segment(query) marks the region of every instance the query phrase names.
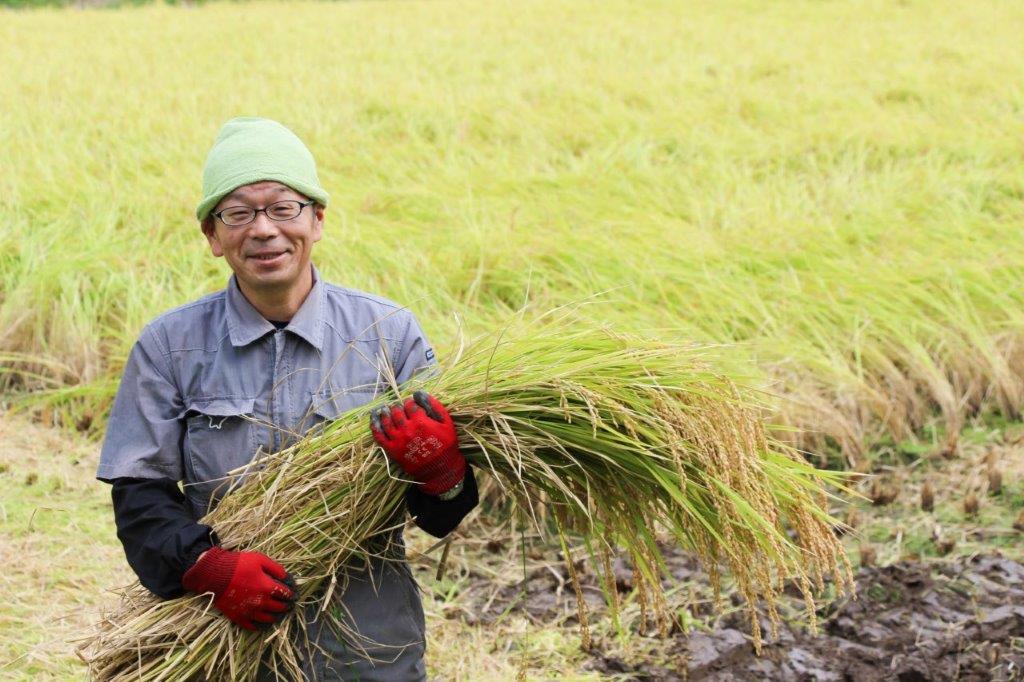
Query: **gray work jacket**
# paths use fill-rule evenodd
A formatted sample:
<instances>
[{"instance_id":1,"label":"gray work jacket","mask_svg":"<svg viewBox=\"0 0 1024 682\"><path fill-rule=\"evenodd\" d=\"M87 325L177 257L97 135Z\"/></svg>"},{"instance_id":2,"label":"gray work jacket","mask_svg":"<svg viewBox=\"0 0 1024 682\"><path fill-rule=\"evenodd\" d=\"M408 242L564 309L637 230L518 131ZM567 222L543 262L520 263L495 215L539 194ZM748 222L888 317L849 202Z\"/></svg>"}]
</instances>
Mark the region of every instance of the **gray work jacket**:
<instances>
[{"instance_id":1,"label":"gray work jacket","mask_svg":"<svg viewBox=\"0 0 1024 682\"><path fill-rule=\"evenodd\" d=\"M287 326L279 331L248 302L232 275L226 289L162 314L146 326L131 351L112 410L96 477L169 478L182 481L192 515L198 521L226 491L226 472L249 463L259 452L277 452L321 421L332 419L390 389L380 370L389 362L399 386L419 371L436 366L433 351L412 312L380 297L326 283L313 265L314 287ZM325 632L318 645L327 655L305 663L309 679L417 679L423 677L424 626L419 594L406 564L373 567L374 579L354 579L341 599L357 630L385 648L369 652L386 663L366 664L346 653L349 647Z\"/></svg>"},{"instance_id":2,"label":"gray work jacket","mask_svg":"<svg viewBox=\"0 0 1024 682\"><path fill-rule=\"evenodd\" d=\"M317 423L366 403L389 388L380 371L384 357L394 369L399 385L435 363L433 352L413 313L385 299L324 282L313 265L315 284L288 326L279 331L246 300L233 275L226 289L162 314L144 328L129 357L113 407L96 477L168 478L183 481L193 514L198 520L223 491L226 471L245 465L259 452L276 452Z\"/></svg>"}]
</instances>

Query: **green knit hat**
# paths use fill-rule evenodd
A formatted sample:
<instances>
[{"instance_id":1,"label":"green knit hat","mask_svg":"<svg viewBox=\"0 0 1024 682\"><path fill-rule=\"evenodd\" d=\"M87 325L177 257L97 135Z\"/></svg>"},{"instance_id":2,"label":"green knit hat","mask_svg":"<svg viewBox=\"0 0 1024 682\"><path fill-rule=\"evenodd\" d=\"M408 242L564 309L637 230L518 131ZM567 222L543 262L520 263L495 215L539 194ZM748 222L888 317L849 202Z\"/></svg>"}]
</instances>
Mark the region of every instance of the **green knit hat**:
<instances>
[{"instance_id":1,"label":"green knit hat","mask_svg":"<svg viewBox=\"0 0 1024 682\"><path fill-rule=\"evenodd\" d=\"M221 199L238 187L263 180L279 181L324 206L328 203L329 195L320 185L313 156L300 139L290 130L276 121L257 117L238 117L230 120L223 125L207 157L203 172L202 198L195 213L200 221L204 220Z\"/></svg>"}]
</instances>

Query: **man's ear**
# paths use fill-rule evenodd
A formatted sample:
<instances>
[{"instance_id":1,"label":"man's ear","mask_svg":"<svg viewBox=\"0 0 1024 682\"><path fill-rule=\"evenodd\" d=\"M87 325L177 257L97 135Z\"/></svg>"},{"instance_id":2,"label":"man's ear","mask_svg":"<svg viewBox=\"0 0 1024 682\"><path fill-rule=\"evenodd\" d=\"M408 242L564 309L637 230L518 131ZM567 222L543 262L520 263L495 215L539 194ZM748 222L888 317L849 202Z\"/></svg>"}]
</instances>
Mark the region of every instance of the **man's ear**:
<instances>
[{"instance_id":1,"label":"man's ear","mask_svg":"<svg viewBox=\"0 0 1024 682\"><path fill-rule=\"evenodd\" d=\"M209 244L213 255L216 257L222 257L224 254L224 250L216 233L215 224L214 220L212 216L207 216L201 223L201 229Z\"/></svg>"},{"instance_id":2,"label":"man's ear","mask_svg":"<svg viewBox=\"0 0 1024 682\"><path fill-rule=\"evenodd\" d=\"M320 241L322 236L325 213L325 208L317 202L313 206L313 225L312 240L315 242Z\"/></svg>"}]
</instances>

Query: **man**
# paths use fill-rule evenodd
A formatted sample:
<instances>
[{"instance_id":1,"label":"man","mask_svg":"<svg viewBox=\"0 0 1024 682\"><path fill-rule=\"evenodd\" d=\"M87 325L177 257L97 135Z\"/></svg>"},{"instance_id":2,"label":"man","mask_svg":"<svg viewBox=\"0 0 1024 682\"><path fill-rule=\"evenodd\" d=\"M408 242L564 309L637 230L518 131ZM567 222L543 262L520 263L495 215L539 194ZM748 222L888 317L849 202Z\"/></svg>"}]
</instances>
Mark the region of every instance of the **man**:
<instances>
[{"instance_id":1,"label":"man","mask_svg":"<svg viewBox=\"0 0 1024 682\"><path fill-rule=\"evenodd\" d=\"M297 593L287 567L260 553L223 549L211 527L198 522L237 481L226 472L249 463L257 454L279 451L307 430L390 390L382 368L388 364L398 385L436 366L433 352L413 314L388 300L326 283L310 260L314 245L321 239L328 196L320 185L311 153L291 131L276 122L258 118L236 118L224 124L207 158L197 216L214 257L224 257L234 273L226 289L162 314L144 328L128 359L108 425L96 478L111 483L117 532L129 563L145 587L164 599L189 592L213 593L216 608L246 630L271 626L289 611ZM312 645L301 661L306 679L424 679L424 620L418 590L404 559L400 530L388 545L395 561L377 560L351 572L335 609L360 636L356 643L324 626L313 607L303 614ZM376 440L411 481L405 502L417 525L438 538L447 535L477 503L476 482L458 448L454 424L437 398L419 392L415 398L374 412L370 424Z\"/></svg>"}]
</instances>

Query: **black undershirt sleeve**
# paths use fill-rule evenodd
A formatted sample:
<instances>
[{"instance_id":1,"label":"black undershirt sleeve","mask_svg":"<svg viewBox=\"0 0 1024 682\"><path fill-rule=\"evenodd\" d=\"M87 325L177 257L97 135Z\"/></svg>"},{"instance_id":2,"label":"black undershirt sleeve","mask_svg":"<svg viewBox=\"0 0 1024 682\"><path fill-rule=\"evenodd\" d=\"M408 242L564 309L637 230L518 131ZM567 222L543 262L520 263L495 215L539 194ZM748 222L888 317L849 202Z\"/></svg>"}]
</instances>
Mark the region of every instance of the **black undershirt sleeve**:
<instances>
[{"instance_id":1,"label":"black undershirt sleeve","mask_svg":"<svg viewBox=\"0 0 1024 682\"><path fill-rule=\"evenodd\" d=\"M409 485L406 494L407 509L417 526L434 537L443 538L456 528L463 519L479 502L477 483L471 466L467 466L463 490L450 500L444 501L435 496L423 493L417 485Z\"/></svg>"},{"instance_id":2,"label":"black undershirt sleeve","mask_svg":"<svg viewBox=\"0 0 1024 682\"><path fill-rule=\"evenodd\" d=\"M110 479L117 535L123 545L127 561L145 587L158 596L165 599L178 597L186 593L181 584L182 575L197 559L200 554L220 542L210 527L194 521L187 509L185 498L176 481L169 478L150 479L128 478Z\"/></svg>"}]
</instances>

